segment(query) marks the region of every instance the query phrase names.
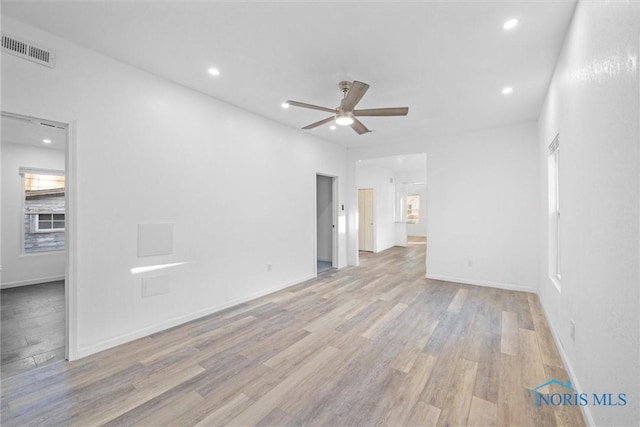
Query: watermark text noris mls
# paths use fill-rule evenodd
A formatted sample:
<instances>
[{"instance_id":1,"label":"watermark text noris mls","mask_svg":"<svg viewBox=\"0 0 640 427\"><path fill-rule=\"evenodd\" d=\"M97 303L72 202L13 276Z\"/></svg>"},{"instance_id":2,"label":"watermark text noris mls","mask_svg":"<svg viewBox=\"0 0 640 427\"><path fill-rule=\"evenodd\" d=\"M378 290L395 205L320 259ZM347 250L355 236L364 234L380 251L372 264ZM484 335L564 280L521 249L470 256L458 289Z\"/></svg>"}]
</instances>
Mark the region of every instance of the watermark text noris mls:
<instances>
[{"instance_id":1,"label":"watermark text noris mls","mask_svg":"<svg viewBox=\"0 0 640 427\"><path fill-rule=\"evenodd\" d=\"M531 390L533 394L534 403L534 407L547 406L625 406L627 403L626 393L579 393L574 390L570 381L564 383L555 379L552 379ZM543 393L539 390L552 385L557 385L567 390L563 392L547 393Z\"/></svg>"}]
</instances>

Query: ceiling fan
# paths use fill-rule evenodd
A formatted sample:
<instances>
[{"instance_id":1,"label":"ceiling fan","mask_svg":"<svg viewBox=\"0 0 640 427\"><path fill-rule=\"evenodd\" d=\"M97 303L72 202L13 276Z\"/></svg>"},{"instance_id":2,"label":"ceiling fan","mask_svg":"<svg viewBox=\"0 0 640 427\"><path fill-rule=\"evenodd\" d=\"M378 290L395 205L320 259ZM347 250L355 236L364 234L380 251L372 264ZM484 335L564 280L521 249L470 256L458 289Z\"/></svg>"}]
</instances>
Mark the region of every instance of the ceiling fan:
<instances>
[{"instance_id":1,"label":"ceiling fan","mask_svg":"<svg viewBox=\"0 0 640 427\"><path fill-rule=\"evenodd\" d=\"M355 107L362 98L370 86L365 83L357 81L344 81L339 83L339 87L343 94L343 98L340 102L339 106L333 109L290 100L285 103L286 106L294 106L318 110L333 113L333 116L327 118L303 127L302 129L312 129L335 120L336 124L345 126L350 125L352 129L361 135L371 131L356 117L371 116L406 116L408 113L408 107L398 107L384 108L364 109L356 110Z\"/></svg>"}]
</instances>

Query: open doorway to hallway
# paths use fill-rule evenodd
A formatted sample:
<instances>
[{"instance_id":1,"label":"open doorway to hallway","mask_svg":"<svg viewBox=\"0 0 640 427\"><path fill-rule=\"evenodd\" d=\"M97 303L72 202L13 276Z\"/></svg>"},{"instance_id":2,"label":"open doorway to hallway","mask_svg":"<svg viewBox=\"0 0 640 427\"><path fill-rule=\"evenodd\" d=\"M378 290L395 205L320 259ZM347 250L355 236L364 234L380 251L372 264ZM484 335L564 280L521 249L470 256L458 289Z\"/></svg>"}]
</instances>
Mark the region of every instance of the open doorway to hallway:
<instances>
[{"instance_id":1,"label":"open doorway to hallway","mask_svg":"<svg viewBox=\"0 0 640 427\"><path fill-rule=\"evenodd\" d=\"M2 379L48 364L66 359L66 311L65 283L67 256L66 175L67 126L60 123L2 112L1 121L0 169L2 177L1 192L2 220L0 229L1 241L1 329L1 375Z\"/></svg>"},{"instance_id":2,"label":"open doorway to hallway","mask_svg":"<svg viewBox=\"0 0 640 427\"><path fill-rule=\"evenodd\" d=\"M337 221L338 214L337 205L337 177L318 174L316 176L316 231L317 235L316 246L316 274L330 270L337 267L337 238L335 225Z\"/></svg>"},{"instance_id":3,"label":"open doorway to hallway","mask_svg":"<svg viewBox=\"0 0 640 427\"><path fill-rule=\"evenodd\" d=\"M356 184L358 191L358 242L360 251L380 252L395 246L403 247L426 244L427 232L427 188L426 177L427 157L426 153L413 154L362 160L357 161L356 176ZM367 211L367 192L371 193L370 207L371 211ZM371 236L371 243L365 238ZM372 230L366 229L370 223Z\"/></svg>"},{"instance_id":4,"label":"open doorway to hallway","mask_svg":"<svg viewBox=\"0 0 640 427\"><path fill-rule=\"evenodd\" d=\"M426 182L405 182L406 190L406 202L407 208L406 207L407 246L426 245L427 228L426 227Z\"/></svg>"}]
</instances>

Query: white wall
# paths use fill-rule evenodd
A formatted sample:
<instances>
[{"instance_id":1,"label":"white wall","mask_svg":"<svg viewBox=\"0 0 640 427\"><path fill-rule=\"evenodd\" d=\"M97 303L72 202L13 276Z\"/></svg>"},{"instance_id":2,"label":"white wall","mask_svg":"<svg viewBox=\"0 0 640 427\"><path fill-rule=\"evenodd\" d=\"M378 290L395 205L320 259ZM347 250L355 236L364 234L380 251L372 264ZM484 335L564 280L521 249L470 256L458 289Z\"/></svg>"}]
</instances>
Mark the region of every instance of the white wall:
<instances>
[{"instance_id":1,"label":"white wall","mask_svg":"<svg viewBox=\"0 0 640 427\"><path fill-rule=\"evenodd\" d=\"M537 129L534 122L422 141L349 150L350 175L355 176L356 160L427 152L427 233L428 237L427 276L452 281L533 291L537 290L538 278L538 196ZM357 236L352 227L355 221L349 213L350 244ZM349 196L349 207L358 201L352 192ZM349 262L355 264L356 256L350 247Z\"/></svg>"},{"instance_id":2,"label":"white wall","mask_svg":"<svg viewBox=\"0 0 640 427\"><path fill-rule=\"evenodd\" d=\"M332 259L333 213L332 195L333 185L332 178L324 176L318 176L316 189L317 199L317 260L332 262Z\"/></svg>"},{"instance_id":3,"label":"white wall","mask_svg":"<svg viewBox=\"0 0 640 427\"><path fill-rule=\"evenodd\" d=\"M19 144L3 141L1 145L1 183L2 237L1 242L2 288L33 284L63 279L65 270L65 251L44 253L24 254L22 243L22 234L24 230L24 225L22 181L19 171L21 167L38 168L59 171L65 171L65 151L37 147L29 145Z\"/></svg>"},{"instance_id":4,"label":"white wall","mask_svg":"<svg viewBox=\"0 0 640 427\"><path fill-rule=\"evenodd\" d=\"M395 189L395 176L393 172L387 169L378 166L370 165L358 165L357 172L357 189L373 188L374 228L374 252L379 252L394 246L396 243L396 225L394 221ZM357 203L355 208L357 211Z\"/></svg>"},{"instance_id":5,"label":"white wall","mask_svg":"<svg viewBox=\"0 0 640 427\"><path fill-rule=\"evenodd\" d=\"M640 313L639 185L639 100L638 65L640 22L640 2L579 2L539 119L540 212L541 283L540 296L552 327L561 343L580 390L589 393L627 393L628 404L623 407L587 407L588 416L598 425L640 425ZM548 146L559 132L560 138L561 273L561 292L549 279L548 245L547 170ZM570 319L576 324L575 343L570 336Z\"/></svg>"},{"instance_id":6,"label":"white wall","mask_svg":"<svg viewBox=\"0 0 640 427\"><path fill-rule=\"evenodd\" d=\"M341 177L346 175L345 149L169 82L10 19L3 17L2 30L53 49L58 56L55 70L2 54L2 108L11 112L75 123L77 138L73 146L77 167L77 355L86 355L312 277L315 269L315 172ZM174 255L137 258L137 226L141 223L174 223ZM150 298L141 298L141 276L130 273L133 266L181 262L190 263L168 270L171 292ZM346 265L346 230L339 229L339 267ZM254 202L249 210L244 203L249 196ZM339 194L346 195L343 178Z\"/></svg>"},{"instance_id":7,"label":"white wall","mask_svg":"<svg viewBox=\"0 0 640 427\"><path fill-rule=\"evenodd\" d=\"M456 281L535 290L537 286L538 262L536 215L538 201L535 195L538 180L535 126L531 125L481 132L450 140L442 144L435 144L428 152L428 177L427 200L429 207L427 225L429 256L427 260L427 276Z\"/></svg>"}]
</instances>

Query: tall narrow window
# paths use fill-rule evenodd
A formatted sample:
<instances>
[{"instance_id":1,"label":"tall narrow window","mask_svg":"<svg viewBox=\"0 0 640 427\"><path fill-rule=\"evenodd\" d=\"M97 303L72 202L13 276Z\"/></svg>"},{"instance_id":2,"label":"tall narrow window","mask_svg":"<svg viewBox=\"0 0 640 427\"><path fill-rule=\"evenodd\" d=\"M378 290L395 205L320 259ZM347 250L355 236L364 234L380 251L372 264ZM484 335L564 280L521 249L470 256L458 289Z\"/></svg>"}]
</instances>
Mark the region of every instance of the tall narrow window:
<instances>
[{"instance_id":1,"label":"tall narrow window","mask_svg":"<svg viewBox=\"0 0 640 427\"><path fill-rule=\"evenodd\" d=\"M65 238L65 178L62 172L21 169L20 173L23 177L24 193L24 221L23 225L24 239L24 253L37 253L64 250Z\"/></svg>"},{"instance_id":2,"label":"tall narrow window","mask_svg":"<svg viewBox=\"0 0 640 427\"><path fill-rule=\"evenodd\" d=\"M561 234L560 191L560 159L559 136L558 134L549 147L549 159L548 163L549 179L549 263L550 275L556 286L560 287L561 271Z\"/></svg>"}]
</instances>

